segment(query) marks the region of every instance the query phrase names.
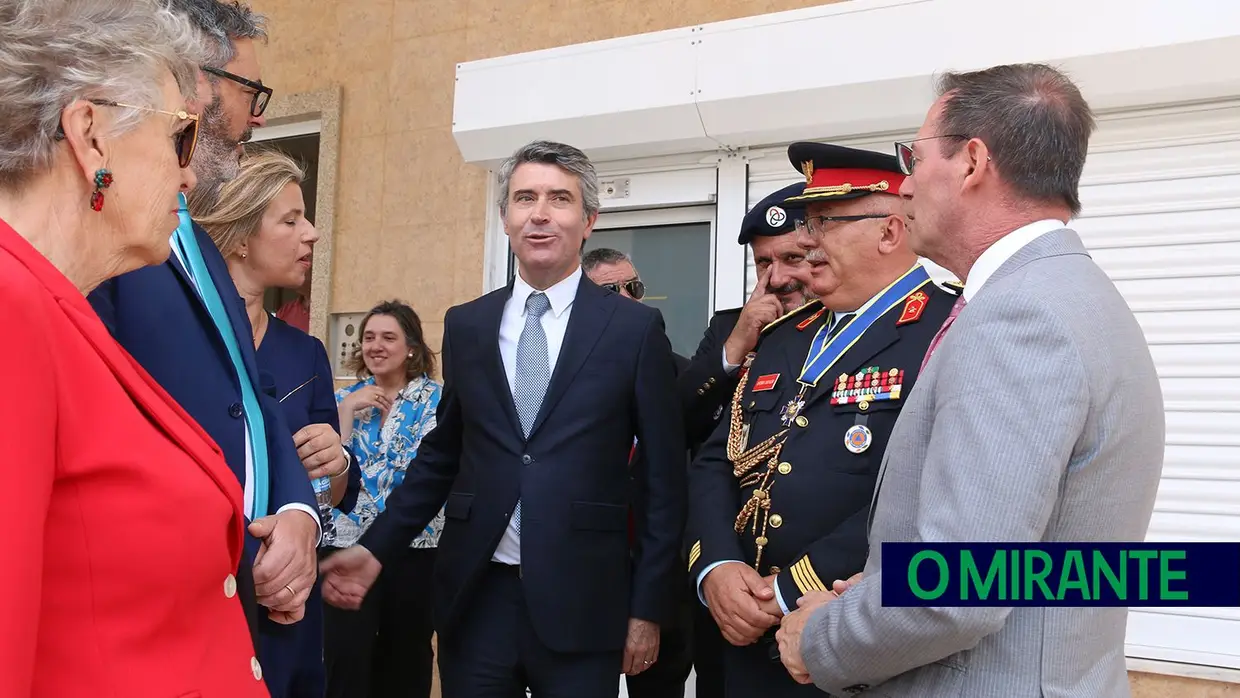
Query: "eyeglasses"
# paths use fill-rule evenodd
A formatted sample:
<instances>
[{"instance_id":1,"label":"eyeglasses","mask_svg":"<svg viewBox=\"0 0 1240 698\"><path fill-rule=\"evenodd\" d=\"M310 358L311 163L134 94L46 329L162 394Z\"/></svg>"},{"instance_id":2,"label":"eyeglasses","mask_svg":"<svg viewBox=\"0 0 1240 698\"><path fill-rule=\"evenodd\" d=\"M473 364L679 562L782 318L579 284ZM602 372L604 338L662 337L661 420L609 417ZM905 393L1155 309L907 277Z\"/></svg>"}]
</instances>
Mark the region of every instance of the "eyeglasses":
<instances>
[{"instance_id":1,"label":"eyeglasses","mask_svg":"<svg viewBox=\"0 0 1240 698\"><path fill-rule=\"evenodd\" d=\"M228 72L217 68L203 66L201 69L205 72L228 79L255 91L253 95L250 112L252 116L257 117L262 115L267 107L273 92L272 88L263 85L261 81L257 82Z\"/></svg>"},{"instance_id":2,"label":"eyeglasses","mask_svg":"<svg viewBox=\"0 0 1240 698\"><path fill-rule=\"evenodd\" d=\"M645 294L645 287L643 282L639 279L633 279L622 283L621 282L601 284L602 288L608 289L615 293L620 294L622 289L626 291L634 300L641 300Z\"/></svg>"},{"instance_id":3,"label":"eyeglasses","mask_svg":"<svg viewBox=\"0 0 1240 698\"><path fill-rule=\"evenodd\" d=\"M884 219L893 214L857 214L859 215L835 216L812 216L805 220L795 220L796 228L798 232L802 232L807 229L811 232L818 233L825 232L827 222L851 222L872 219Z\"/></svg>"},{"instance_id":4,"label":"eyeglasses","mask_svg":"<svg viewBox=\"0 0 1240 698\"><path fill-rule=\"evenodd\" d=\"M132 109L175 116L180 120L191 122L188 126L178 131L173 137L175 151L178 157L179 166L186 169L189 165L196 147L199 123L199 115L180 110L173 112L144 106L125 104L107 100L87 100L96 105ZM65 136L62 126L58 126L54 139L63 140Z\"/></svg>"},{"instance_id":5,"label":"eyeglasses","mask_svg":"<svg viewBox=\"0 0 1240 698\"><path fill-rule=\"evenodd\" d=\"M947 138L970 140L969 136L954 134L926 137L905 142L895 142L896 155L901 172L906 176L912 176L916 162L920 159L913 154L912 143L928 140Z\"/></svg>"}]
</instances>

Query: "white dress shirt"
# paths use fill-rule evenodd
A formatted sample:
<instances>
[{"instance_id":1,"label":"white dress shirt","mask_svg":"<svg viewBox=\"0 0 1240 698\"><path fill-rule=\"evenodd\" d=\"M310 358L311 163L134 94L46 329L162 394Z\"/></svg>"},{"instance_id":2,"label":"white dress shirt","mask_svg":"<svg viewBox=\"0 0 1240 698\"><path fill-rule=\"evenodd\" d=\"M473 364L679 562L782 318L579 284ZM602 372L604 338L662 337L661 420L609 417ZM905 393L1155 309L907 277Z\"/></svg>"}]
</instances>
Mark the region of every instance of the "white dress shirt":
<instances>
[{"instance_id":1,"label":"white dress shirt","mask_svg":"<svg viewBox=\"0 0 1240 698\"><path fill-rule=\"evenodd\" d=\"M963 297L966 303L971 302L973 298L991 276L1009 259L1025 246L1042 235L1066 227L1066 222L1053 219L1045 219L1028 224L1009 233L995 242L980 255L967 273Z\"/></svg>"},{"instance_id":2,"label":"white dress shirt","mask_svg":"<svg viewBox=\"0 0 1240 698\"><path fill-rule=\"evenodd\" d=\"M248 512L253 505L254 493L253 483L254 475L254 467L248 422L243 418L245 454L245 479L243 483L244 511ZM316 540L316 546L322 541L322 524L318 512L303 503L293 502L280 507L276 514L291 510L300 510L306 512L315 522L317 531ZM189 266L185 260L175 235L170 240L172 252L190 280L196 293L201 294L198 282ZM238 341L244 339L239 336ZM256 393L259 388L255 387ZM346 450L346 460L348 455Z\"/></svg>"},{"instance_id":3,"label":"white dress shirt","mask_svg":"<svg viewBox=\"0 0 1240 698\"><path fill-rule=\"evenodd\" d=\"M571 314L572 306L583 274L579 265L568 277L543 291L549 300L550 308L540 318L541 325L546 336L550 374L554 375L556 365ZM511 295L505 304L500 325L499 338L500 351L510 391L515 393L517 354L518 342L525 325L526 303L529 296L537 291L526 282L518 272L515 278ZM492 559L497 562L514 565L520 565L520 540L515 528L515 523L510 519L508 527L498 545Z\"/></svg>"}]
</instances>

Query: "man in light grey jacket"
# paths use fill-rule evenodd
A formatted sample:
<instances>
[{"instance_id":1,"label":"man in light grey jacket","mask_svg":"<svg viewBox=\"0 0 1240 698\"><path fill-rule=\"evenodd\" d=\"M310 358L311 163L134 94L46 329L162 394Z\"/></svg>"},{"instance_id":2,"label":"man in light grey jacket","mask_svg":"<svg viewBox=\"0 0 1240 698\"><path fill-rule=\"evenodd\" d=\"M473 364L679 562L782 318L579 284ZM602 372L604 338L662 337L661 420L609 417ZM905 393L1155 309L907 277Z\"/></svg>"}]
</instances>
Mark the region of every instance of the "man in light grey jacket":
<instances>
[{"instance_id":1,"label":"man in light grey jacket","mask_svg":"<svg viewBox=\"0 0 1240 698\"><path fill-rule=\"evenodd\" d=\"M1083 696L1111 698L1129 695L1124 653L1127 608L951 607L882 607L882 576L907 572L883 567L882 542L1039 542L1144 541L1163 463L1165 422L1161 389L1145 338L1130 308L1066 222L1080 211L1078 187L1095 118L1071 80L1046 65L1010 65L943 77L936 100L915 140L896 147L907 178L902 188L913 249L964 279L966 289L927 354L927 363L892 433L876 489L869 555L863 574L807 599L785 620L779 634L781 658L793 677L836 695L1000 697Z\"/></svg>"}]
</instances>

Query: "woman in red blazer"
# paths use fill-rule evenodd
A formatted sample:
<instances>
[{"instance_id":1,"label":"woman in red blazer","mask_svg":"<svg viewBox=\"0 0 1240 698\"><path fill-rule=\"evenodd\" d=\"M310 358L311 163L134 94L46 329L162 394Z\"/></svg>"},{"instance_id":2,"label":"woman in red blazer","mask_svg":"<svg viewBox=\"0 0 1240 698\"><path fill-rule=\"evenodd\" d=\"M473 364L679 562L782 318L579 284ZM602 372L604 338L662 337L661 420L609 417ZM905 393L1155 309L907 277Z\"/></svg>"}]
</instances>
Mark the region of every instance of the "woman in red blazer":
<instances>
[{"instance_id":1,"label":"woman in red blazer","mask_svg":"<svg viewBox=\"0 0 1240 698\"><path fill-rule=\"evenodd\" d=\"M242 490L213 442L114 341L84 297L103 279L167 259L177 218L177 194L194 186L190 163L198 116L186 113L185 96L198 79L193 59L200 51L186 25L151 1L8 0L0 4L0 338L0 382L7 394L0 402L0 434L6 490L6 565L0 581L0 698L190 698L267 696L233 575L243 548Z\"/></svg>"}]
</instances>

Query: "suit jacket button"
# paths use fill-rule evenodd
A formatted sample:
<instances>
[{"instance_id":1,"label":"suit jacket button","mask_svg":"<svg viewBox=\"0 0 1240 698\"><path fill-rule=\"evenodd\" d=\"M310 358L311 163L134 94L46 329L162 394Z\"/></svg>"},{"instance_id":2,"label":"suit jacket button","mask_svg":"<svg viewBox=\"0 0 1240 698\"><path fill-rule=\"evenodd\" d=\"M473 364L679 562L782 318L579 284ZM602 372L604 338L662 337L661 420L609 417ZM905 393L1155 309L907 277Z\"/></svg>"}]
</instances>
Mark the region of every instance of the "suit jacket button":
<instances>
[{"instance_id":1,"label":"suit jacket button","mask_svg":"<svg viewBox=\"0 0 1240 698\"><path fill-rule=\"evenodd\" d=\"M704 389L700 388L698 389L697 390L697 394L702 395L704 395L705 391Z\"/></svg>"},{"instance_id":2,"label":"suit jacket button","mask_svg":"<svg viewBox=\"0 0 1240 698\"><path fill-rule=\"evenodd\" d=\"M715 376L714 378L713 376L709 378L709 383L712 384L716 383L717 382Z\"/></svg>"},{"instance_id":3,"label":"suit jacket button","mask_svg":"<svg viewBox=\"0 0 1240 698\"><path fill-rule=\"evenodd\" d=\"M251 667L253 675L255 679L261 681L262 679L262 671L261 666L257 658L253 657L251 659Z\"/></svg>"},{"instance_id":4,"label":"suit jacket button","mask_svg":"<svg viewBox=\"0 0 1240 698\"><path fill-rule=\"evenodd\" d=\"M229 574L224 581L224 593L226 597L231 599L235 596L237 589L237 585L235 577L231 574Z\"/></svg>"},{"instance_id":5,"label":"suit jacket button","mask_svg":"<svg viewBox=\"0 0 1240 698\"><path fill-rule=\"evenodd\" d=\"M243 406L239 403L235 402L230 405L228 409L228 412L230 416L236 419L242 417L243 413Z\"/></svg>"},{"instance_id":6,"label":"suit jacket button","mask_svg":"<svg viewBox=\"0 0 1240 698\"><path fill-rule=\"evenodd\" d=\"M530 465L533 460L531 456L527 454L523 454L521 460L524 465Z\"/></svg>"}]
</instances>

